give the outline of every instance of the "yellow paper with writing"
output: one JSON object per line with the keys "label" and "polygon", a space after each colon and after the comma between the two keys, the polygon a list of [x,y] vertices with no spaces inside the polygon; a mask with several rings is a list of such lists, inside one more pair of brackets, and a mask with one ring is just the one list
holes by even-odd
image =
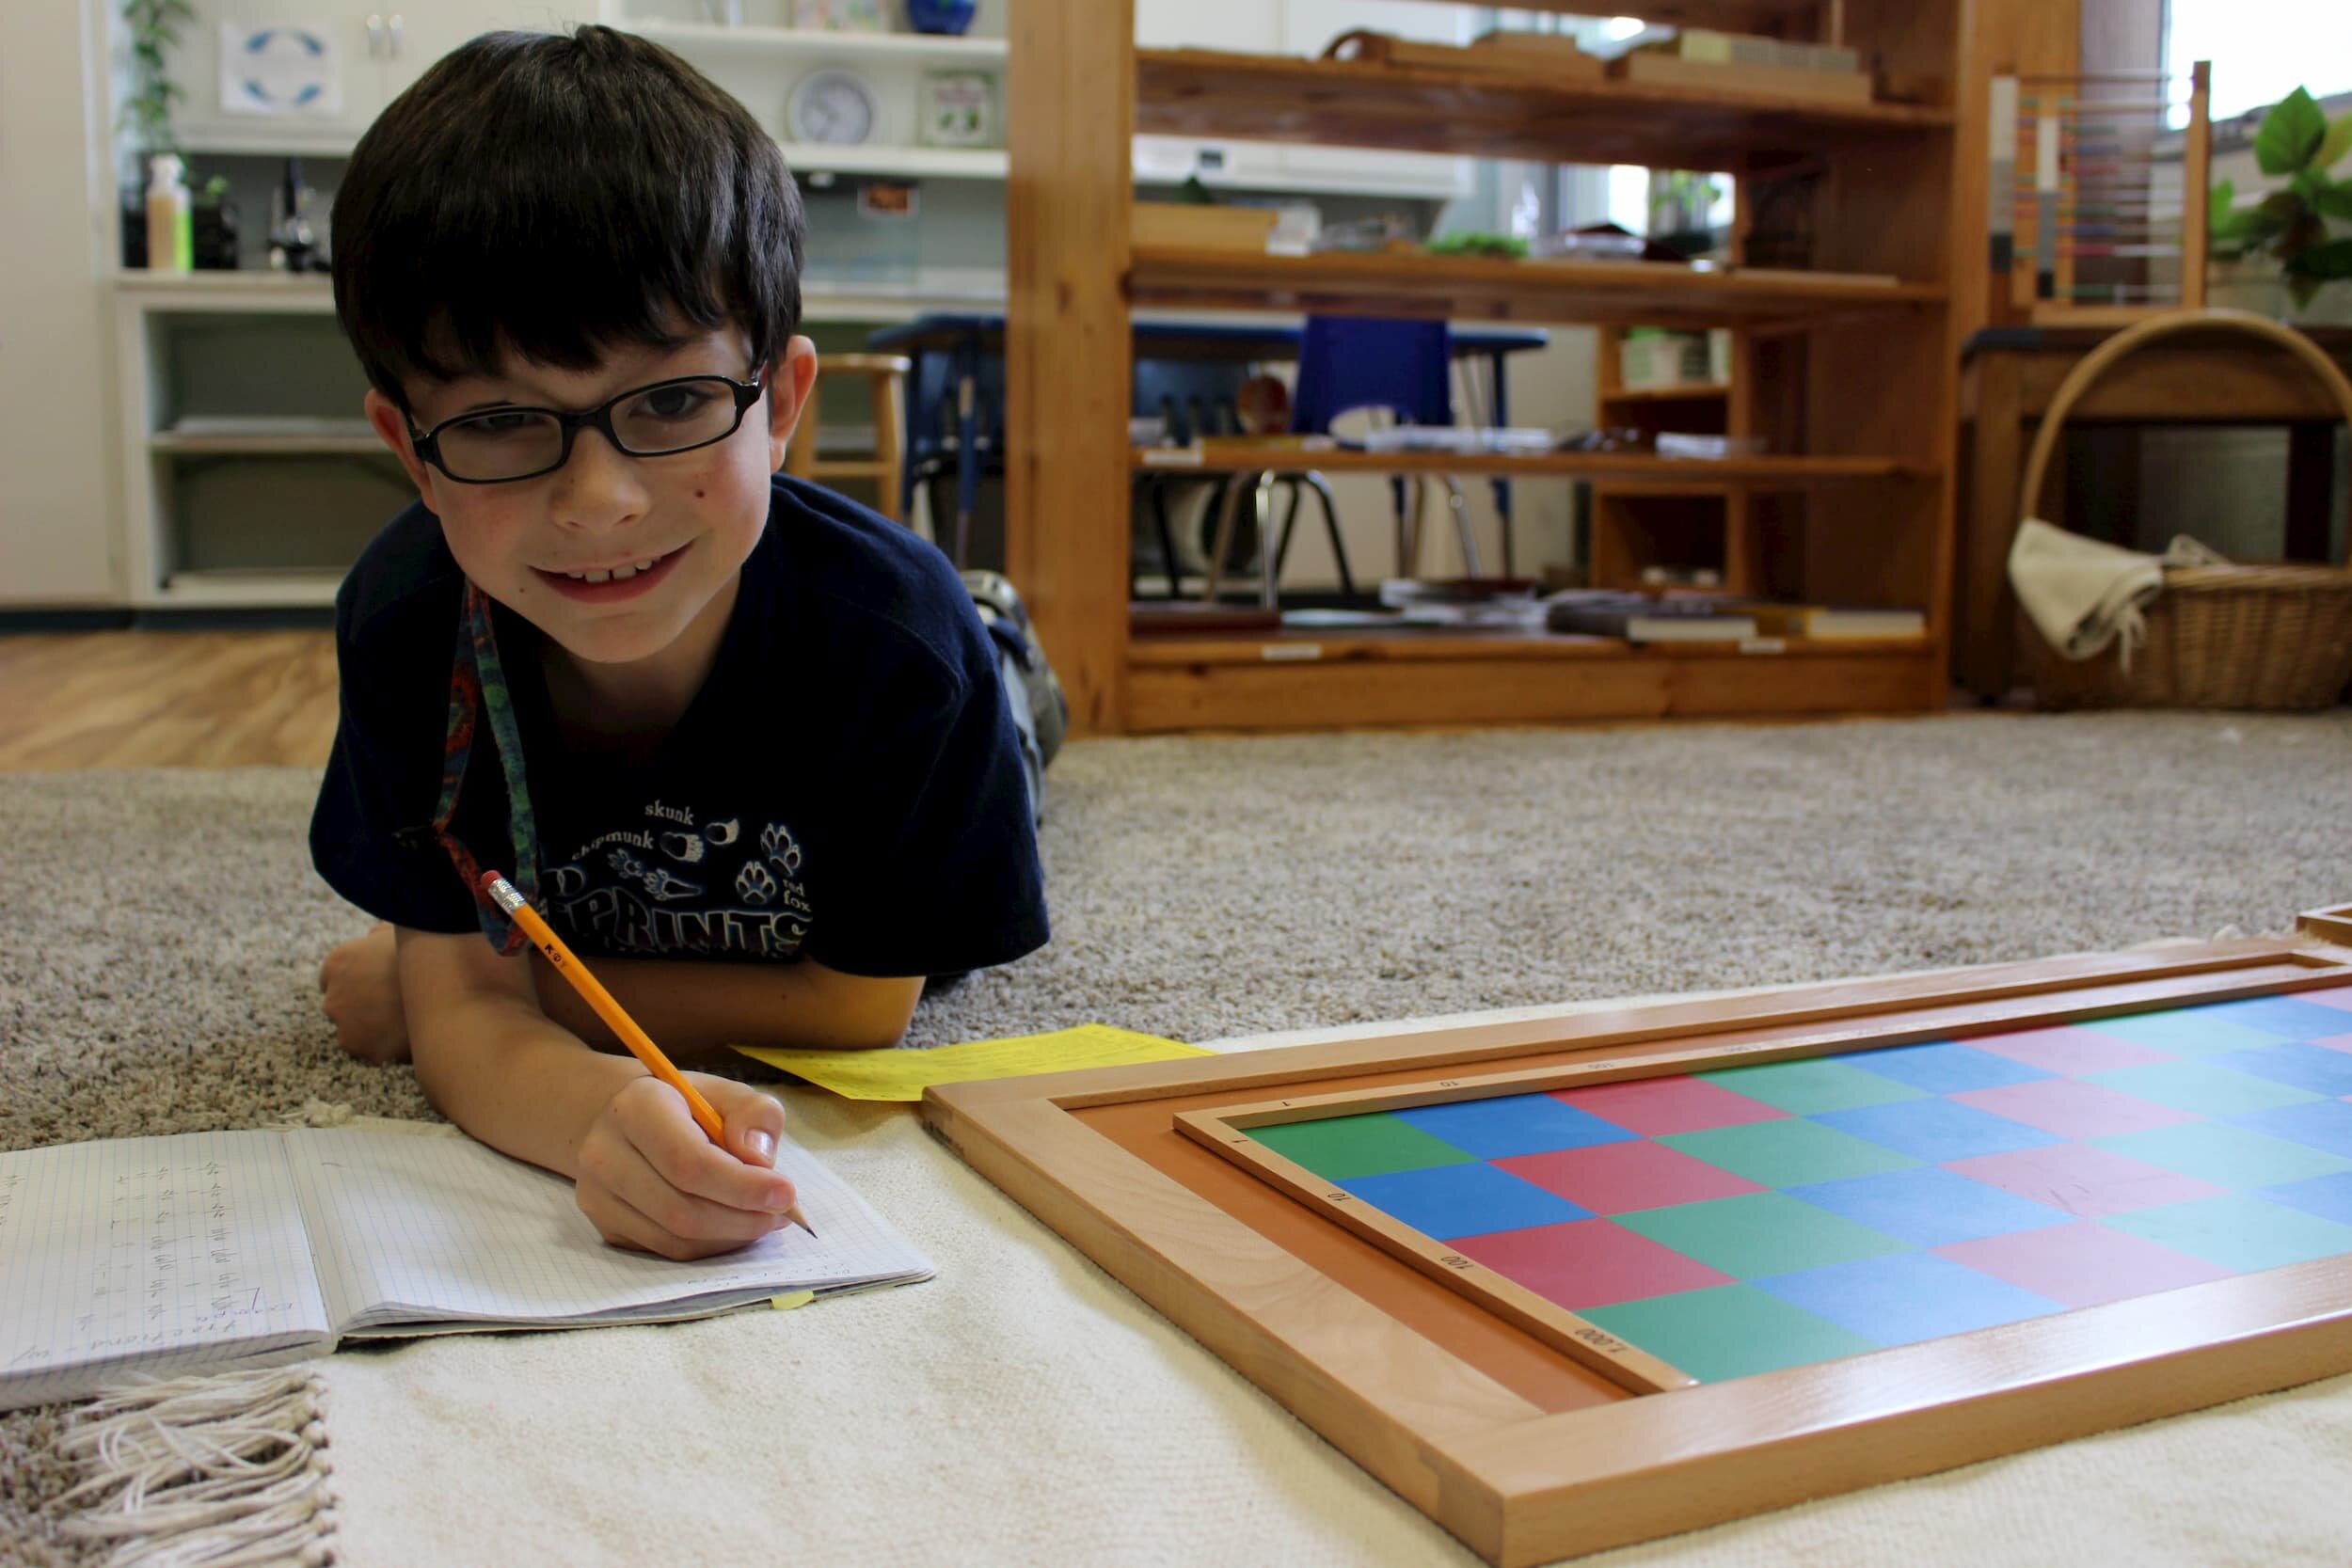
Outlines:
{"label": "yellow paper with writing", "polygon": [[819,1051],[735,1047],[740,1053],[851,1100],[917,1101],[929,1085],[1018,1076],[1105,1066],[1175,1059],[1210,1053],[1200,1048],[1172,1039],[1090,1022],[1049,1033],[962,1043],[928,1050]]}

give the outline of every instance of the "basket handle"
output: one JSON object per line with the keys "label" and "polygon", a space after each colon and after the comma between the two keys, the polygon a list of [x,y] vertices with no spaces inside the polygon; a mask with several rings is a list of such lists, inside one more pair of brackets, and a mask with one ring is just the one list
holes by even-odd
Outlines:
{"label": "basket handle", "polygon": [[2169,312],[2140,322],[2113,336],[2084,357],[2061,382],[2042,418],[2026,465],[2020,498],[2020,517],[2030,515],[2038,504],[2046,470],[2070,409],[2110,365],[2152,341],[2188,330],[2224,328],[2244,331],[2285,348],[2315,372],[2330,390],[2347,422],[2352,424],[2352,380],[2306,337],[2267,317],[2241,309],[2207,309]]}

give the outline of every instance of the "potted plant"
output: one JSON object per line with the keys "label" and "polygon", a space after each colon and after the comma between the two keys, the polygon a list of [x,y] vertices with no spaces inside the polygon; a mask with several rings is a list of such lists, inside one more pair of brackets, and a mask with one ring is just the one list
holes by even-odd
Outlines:
{"label": "potted plant", "polygon": [[142,197],[148,158],[158,153],[181,154],[183,150],[172,122],[174,105],[185,93],[168,75],[168,55],[180,42],[180,26],[197,17],[190,0],[124,0],[121,12],[131,67],[131,89],[121,104],[119,128],[130,135],[133,167],[122,196],[122,263],[126,268],[145,265],[146,240]]}
{"label": "potted plant", "polygon": [[[2210,304],[2237,303],[2247,298],[2249,285],[2270,298],[2252,306],[2273,315],[2288,315],[2276,295],[2282,290],[2297,315],[2307,313],[2328,283],[2352,277],[2352,237],[2330,232],[2330,221],[2352,222],[2352,179],[2333,179],[2328,171],[2352,150],[2352,113],[2329,123],[2310,92],[2299,87],[2264,114],[2253,143],[2257,165],[2264,175],[2286,181],[2243,209],[2237,206],[2233,181],[2217,182],[2210,194],[2209,222],[2212,255],[2228,272],[2207,294]],[[2342,302],[2352,290],[2337,289],[2330,299]]]}

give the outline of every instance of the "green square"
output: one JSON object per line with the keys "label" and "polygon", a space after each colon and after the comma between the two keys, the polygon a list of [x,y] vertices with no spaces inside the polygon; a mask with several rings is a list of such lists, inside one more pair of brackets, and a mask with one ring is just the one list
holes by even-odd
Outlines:
{"label": "green square", "polygon": [[2249,1195],[2231,1195],[2104,1216],[2101,1223],[2222,1267],[2246,1273],[2352,1252],[2352,1227]]}
{"label": "green square", "polygon": [[1876,1343],[1752,1286],[1736,1283],[1583,1309],[1583,1318],[1707,1383],[1867,1353],[1881,1348]]}
{"label": "green square", "polygon": [[2240,1190],[2276,1185],[2352,1170],[2352,1160],[2249,1129],[2201,1121],[2112,1135],[2087,1140],[2096,1147],[2222,1186]]}
{"label": "green square", "polygon": [[1253,1138],[1324,1180],[1335,1181],[1374,1175],[1470,1163],[1476,1157],[1390,1114],[1359,1114],[1248,1129]]}
{"label": "green square", "polygon": [[2082,1080],[2170,1107],[2216,1118],[2322,1099],[2319,1095],[2229,1069],[2194,1061],[2151,1064],[2080,1074]]}
{"label": "green square", "polygon": [[1799,1116],[1925,1097],[1926,1091],[1841,1061],[1808,1060],[1744,1067],[1695,1074],[1699,1078]]}
{"label": "green square", "polygon": [[2074,1025],[2181,1055],[2197,1056],[2278,1045],[2280,1036],[2210,1016],[2198,1007],[2086,1020]]}
{"label": "green square", "polygon": [[1767,1277],[1910,1249],[1907,1243],[1782,1193],[1757,1193],[1612,1216],[1615,1224],[1740,1279]]}
{"label": "green square", "polygon": [[1768,1187],[1787,1187],[1910,1167],[1920,1162],[1887,1148],[1818,1123],[1801,1119],[1781,1119],[1659,1136],[1655,1141]]}

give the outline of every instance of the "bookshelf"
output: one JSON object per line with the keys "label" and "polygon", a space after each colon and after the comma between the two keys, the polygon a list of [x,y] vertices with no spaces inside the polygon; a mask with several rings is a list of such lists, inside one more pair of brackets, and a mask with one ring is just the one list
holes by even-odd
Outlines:
{"label": "bookshelf", "polygon": [[[1724,87],[1522,80],[1374,64],[1135,48],[1130,5],[1091,0],[1027,0],[1012,16],[1009,73],[1009,560],[1069,692],[1080,734],[1919,710],[1945,704],[1952,515],[1952,284],[1966,220],[1961,123],[1963,0],[1661,0],[1632,10],[1655,20],[1818,40],[1837,29],[1877,70],[1880,99],[1845,104]],[[1140,470],[1244,471],[1308,463],[1326,470],[1576,475],[1658,506],[1713,504],[1739,520],[1712,525],[1753,586],[1818,601],[1927,608],[1923,641],[1635,648],[1613,641],[1508,633],[1130,632],[1127,586],[1131,480]],[[1343,452],[1130,451],[1124,424],[1132,375],[1129,311],[1141,307],[1280,312],[1321,311],[1531,323],[1736,329],[1734,375],[1717,417],[1768,437],[1766,455],[1714,463],[1612,452],[1520,457]],[[1104,129],[1724,171],[1742,182],[1742,202],[1801,190],[1807,254],[1798,267],[1776,246],[1767,267],[1524,261],[1388,253],[1279,256],[1134,242],[1128,138]]]}

